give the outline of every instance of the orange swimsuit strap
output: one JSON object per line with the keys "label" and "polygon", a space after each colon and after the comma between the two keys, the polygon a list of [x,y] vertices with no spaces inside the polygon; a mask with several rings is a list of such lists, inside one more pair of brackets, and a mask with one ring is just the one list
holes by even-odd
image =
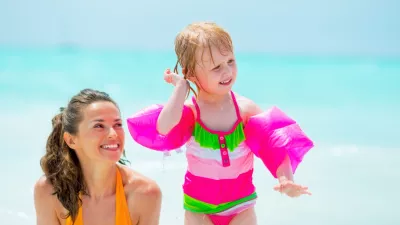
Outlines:
{"label": "orange swimsuit strap", "polygon": [[[129,210],[127,203],[123,184],[121,175],[119,170],[117,166],[116,181],[116,217],[115,224],[118,225],[132,225]],[[80,207],[78,213],[76,220],[74,224],[75,225],[83,225],[82,211],[82,207]],[[69,216],[66,221],[66,225],[72,225],[72,220]]]}

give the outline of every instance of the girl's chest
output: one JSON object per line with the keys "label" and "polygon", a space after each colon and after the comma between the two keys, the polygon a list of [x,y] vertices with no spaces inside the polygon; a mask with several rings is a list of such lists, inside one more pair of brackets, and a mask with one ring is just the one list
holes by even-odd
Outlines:
{"label": "girl's chest", "polygon": [[219,110],[213,109],[206,110],[206,109],[201,112],[200,118],[197,119],[203,124],[203,125],[209,129],[215,131],[229,132],[241,119],[240,115],[237,115],[236,111],[233,109],[223,109]]}

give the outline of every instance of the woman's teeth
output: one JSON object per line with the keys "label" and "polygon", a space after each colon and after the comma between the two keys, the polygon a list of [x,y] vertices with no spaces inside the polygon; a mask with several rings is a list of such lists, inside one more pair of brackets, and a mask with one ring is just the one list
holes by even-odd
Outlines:
{"label": "woman's teeth", "polygon": [[101,148],[109,150],[115,150],[119,148],[119,144],[111,144],[109,145],[101,145]]}

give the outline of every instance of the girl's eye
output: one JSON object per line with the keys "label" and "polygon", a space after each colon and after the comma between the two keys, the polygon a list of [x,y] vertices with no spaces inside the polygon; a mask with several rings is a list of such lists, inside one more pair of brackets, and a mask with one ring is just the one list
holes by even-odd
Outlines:
{"label": "girl's eye", "polygon": [[97,124],[93,127],[96,128],[103,128],[105,127],[101,124]]}
{"label": "girl's eye", "polygon": [[122,123],[119,123],[115,125],[118,127],[122,127],[123,126]]}

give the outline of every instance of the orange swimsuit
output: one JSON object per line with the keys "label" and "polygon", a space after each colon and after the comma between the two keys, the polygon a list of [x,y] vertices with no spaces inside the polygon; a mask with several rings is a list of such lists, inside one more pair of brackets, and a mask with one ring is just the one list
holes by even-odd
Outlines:
{"label": "orange swimsuit", "polygon": [[[118,225],[132,225],[129,211],[125,196],[123,184],[120,172],[118,168],[117,167],[116,188],[116,215],[115,224]],[[83,225],[82,211],[82,207],[80,207],[79,210],[76,220],[74,224],[75,225]],[[66,225],[72,225],[72,220],[69,216],[66,221]]]}

